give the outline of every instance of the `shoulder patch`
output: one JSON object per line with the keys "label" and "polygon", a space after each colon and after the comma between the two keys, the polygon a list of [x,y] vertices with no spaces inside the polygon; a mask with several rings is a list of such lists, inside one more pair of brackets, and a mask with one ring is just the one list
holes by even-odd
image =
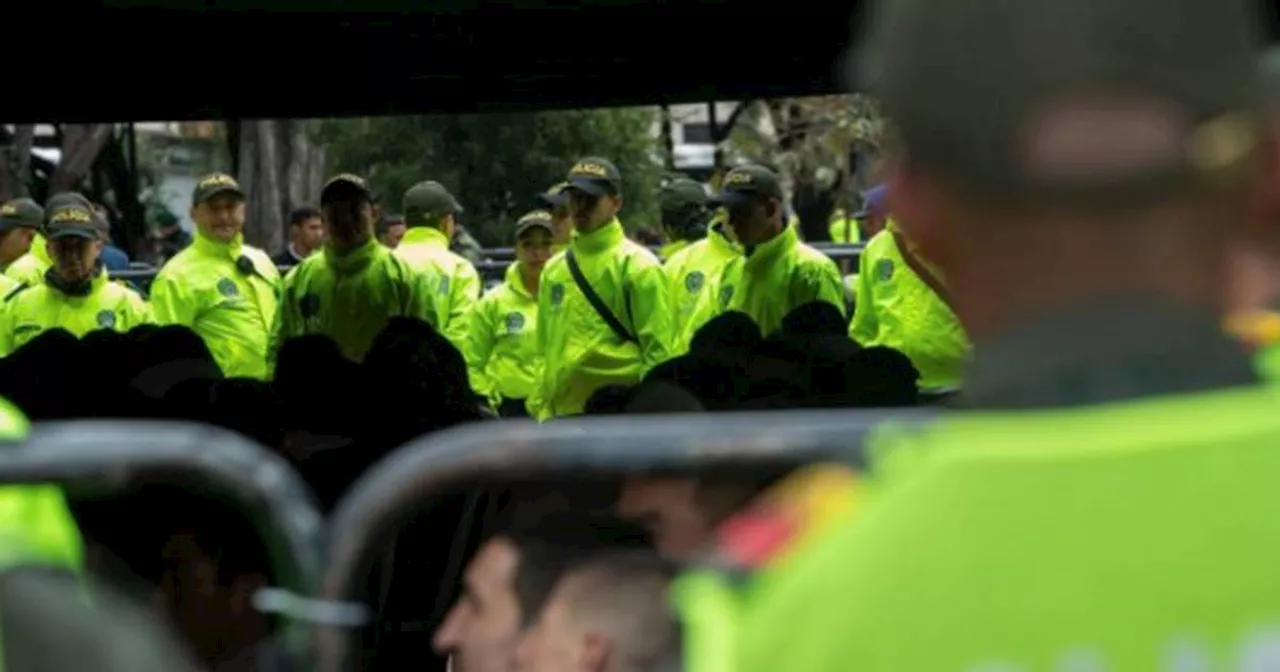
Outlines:
{"label": "shoulder patch", "polygon": [[875,276],[878,281],[882,282],[886,282],[892,279],[895,269],[895,265],[892,259],[883,258],[876,262],[875,271]]}
{"label": "shoulder patch", "polygon": [[698,293],[702,288],[706,279],[702,271],[695,270],[685,275],[684,281],[684,285],[688,293]]}
{"label": "shoulder patch", "polygon": [[106,329],[111,329],[115,327],[116,323],[116,316],[114,312],[110,310],[100,310],[96,316],[96,323],[99,328]]}
{"label": "shoulder patch", "polygon": [[816,464],[798,469],[723,523],[714,534],[713,561],[730,569],[752,571],[775,565],[805,541],[819,535],[833,523],[847,518],[861,500],[861,482],[852,468],[839,464]]}

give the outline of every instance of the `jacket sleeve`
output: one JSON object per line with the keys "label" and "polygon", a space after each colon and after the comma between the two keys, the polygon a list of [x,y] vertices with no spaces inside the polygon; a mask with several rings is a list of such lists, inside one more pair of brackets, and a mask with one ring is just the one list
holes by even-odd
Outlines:
{"label": "jacket sleeve", "polygon": [[445,336],[462,350],[469,323],[468,316],[478,304],[481,292],[481,281],[478,273],[471,263],[459,265],[459,273],[454,279],[451,290],[451,297],[447,322],[443,331]]}
{"label": "jacket sleeve", "polygon": [[669,358],[676,339],[675,329],[669,305],[669,286],[662,266],[654,260],[643,262],[633,258],[628,281],[632,323],[631,327],[640,344],[642,365],[645,372]]}
{"label": "jacket sleeve", "polygon": [[196,304],[184,285],[176,280],[170,275],[163,272],[156,277],[151,286],[150,299],[155,321],[159,324],[166,325],[173,324],[189,326],[194,325],[197,313]]}
{"label": "jacket sleeve", "polygon": [[544,267],[543,275],[544,281],[540,283],[537,300],[538,308],[538,316],[536,330],[536,341],[538,350],[543,356],[539,358],[534,375],[535,383],[532,394],[526,401],[526,409],[530,416],[540,421],[546,420],[549,414],[544,411],[549,393],[547,386],[548,375],[547,368],[547,346],[549,338],[546,322],[543,316],[550,315],[550,300],[549,283],[545,281],[546,271]]}
{"label": "jacket sleeve", "polygon": [[873,274],[871,270],[869,247],[864,249],[859,260],[859,270],[856,286],[856,295],[854,315],[850,323],[849,336],[856,342],[865,345],[873,340],[878,333],[879,327],[872,290]]}
{"label": "jacket sleeve", "polygon": [[844,289],[838,266],[832,260],[824,260],[819,263],[811,263],[806,265],[799,274],[801,285],[798,289],[795,306],[815,301],[821,301],[830,303],[837,307],[843,316],[846,310]]}
{"label": "jacket sleeve", "polygon": [[492,318],[494,301],[481,299],[469,313],[464,316],[465,328],[460,346],[467,364],[472,388],[478,393],[492,399],[495,395],[494,382],[488,379],[485,371],[494,346],[494,322]]}
{"label": "jacket sleeve", "polygon": [[295,336],[300,332],[301,318],[298,312],[296,297],[297,267],[286,275],[282,282],[283,287],[277,309],[277,316],[273,321],[268,343],[267,356],[267,364],[268,370],[273,378],[279,351],[285,341]]}
{"label": "jacket sleeve", "polygon": [[156,319],[152,307],[138,293],[131,289],[125,288],[126,295],[125,308],[127,315],[127,330],[145,324],[156,324]]}
{"label": "jacket sleeve", "polygon": [[0,357],[6,357],[10,355],[15,348],[13,339],[14,323],[11,307],[7,299],[12,297],[6,297],[5,301],[0,307]]}

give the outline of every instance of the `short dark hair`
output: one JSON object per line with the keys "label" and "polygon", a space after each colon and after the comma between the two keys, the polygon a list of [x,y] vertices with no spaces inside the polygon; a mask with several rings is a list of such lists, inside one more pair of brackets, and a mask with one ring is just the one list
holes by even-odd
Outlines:
{"label": "short dark hair", "polygon": [[290,226],[298,226],[312,219],[321,218],[322,216],[321,212],[316,208],[308,205],[304,205],[293,210],[289,216],[289,222]]}
{"label": "short dark hair", "polygon": [[529,519],[514,518],[492,535],[491,539],[502,539],[512,543],[518,553],[518,566],[514,583],[514,590],[519,604],[522,623],[527,625],[541,610],[555,585],[564,574],[588,559],[613,551],[652,549],[651,539],[645,529],[636,523],[610,515],[565,512]]}

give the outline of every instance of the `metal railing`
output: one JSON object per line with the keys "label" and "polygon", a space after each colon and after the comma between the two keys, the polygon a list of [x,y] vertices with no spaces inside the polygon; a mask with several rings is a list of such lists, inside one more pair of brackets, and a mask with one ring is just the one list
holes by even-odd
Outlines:
{"label": "metal railing", "polygon": [[[87,420],[37,423],[28,439],[0,450],[0,483],[57,483],[73,492],[124,493],[139,483],[169,483],[225,503],[241,513],[263,541],[278,587],[268,592],[305,601],[318,594],[320,571],[319,539],[324,520],[307,485],[282,457],[232,432],[194,423],[130,420]],[[304,620],[287,613],[279,637],[293,660],[310,659],[308,627]]]}
{"label": "metal railing", "polygon": [[[322,600],[333,605],[360,603],[368,574],[382,555],[384,543],[426,503],[449,492],[479,488],[496,481],[526,483],[540,478],[621,476],[657,472],[717,470],[729,465],[776,466],[835,460],[861,467],[863,443],[870,431],[889,422],[905,427],[926,426],[938,411],[915,409],[908,411],[813,411],[569,419],[541,425],[528,421],[507,421],[473,425],[428,435],[397,450],[364,473],[345,493],[331,517],[328,532]],[[320,625],[315,631],[321,671],[344,672],[358,668],[362,629]],[[441,595],[447,598],[465,566],[466,537],[478,533],[465,522],[456,532],[448,573],[442,577]]]}

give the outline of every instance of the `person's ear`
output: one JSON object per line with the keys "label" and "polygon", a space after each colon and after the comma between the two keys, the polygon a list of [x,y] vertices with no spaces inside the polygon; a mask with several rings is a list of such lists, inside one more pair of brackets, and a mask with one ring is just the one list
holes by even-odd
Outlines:
{"label": "person's ear", "polygon": [[582,648],[580,652],[577,668],[578,672],[604,672],[608,667],[611,650],[610,642],[602,635],[596,632],[588,632],[583,635]]}
{"label": "person's ear", "polygon": [[623,206],[623,197],[620,195],[614,195],[612,199],[613,210],[615,213],[621,210]]}

